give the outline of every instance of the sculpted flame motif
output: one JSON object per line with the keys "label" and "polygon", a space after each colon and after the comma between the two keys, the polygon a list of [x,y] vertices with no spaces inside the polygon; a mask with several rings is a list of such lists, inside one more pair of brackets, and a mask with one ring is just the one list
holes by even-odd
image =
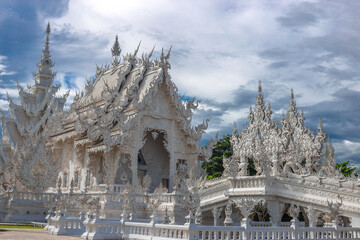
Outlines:
{"label": "sculpted flame motif", "polygon": [[[302,175],[303,173],[314,174],[320,170],[323,145],[326,139],[321,120],[320,121],[317,134],[313,133],[309,128],[304,126],[305,118],[303,112],[299,115],[295,103],[293,91],[291,91],[290,101],[287,114],[282,116],[281,127],[271,120],[272,112],[270,103],[266,108],[264,103],[261,85],[259,82],[258,93],[254,110],[250,106],[249,123],[238,136],[236,127],[235,125],[233,135],[231,141],[234,151],[233,158],[240,162],[240,176],[244,176],[248,175],[247,170],[248,159],[253,159],[258,176],[270,174],[274,176],[281,175]],[[335,167],[331,152],[331,148],[329,145],[323,165],[329,177]],[[225,161],[225,164],[230,164],[232,161]],[[224,166],[225,170],[229,167]]]}

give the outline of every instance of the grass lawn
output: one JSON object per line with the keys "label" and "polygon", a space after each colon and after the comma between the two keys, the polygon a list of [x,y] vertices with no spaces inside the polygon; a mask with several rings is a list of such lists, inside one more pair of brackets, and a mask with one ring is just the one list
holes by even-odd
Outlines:
{"label": "grass lawn", "polygon": [[0,225],[0,228],[10,228],[25,229],[43,229],[43,227],[38,227],[23,225],[17,225],[19,226],[13,225]]}

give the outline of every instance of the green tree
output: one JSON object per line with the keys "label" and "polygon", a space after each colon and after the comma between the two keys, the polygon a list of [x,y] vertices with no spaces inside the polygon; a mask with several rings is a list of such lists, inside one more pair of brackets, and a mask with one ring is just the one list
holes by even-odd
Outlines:
{"label": "green tree", "polygon": [[[230,139],[231,135],[224,135],[223,138],[219,139],[213,150],[213,152],[212,156],[209,160],[208,162],[203,162],[202,166],[206,171],[207,175],[207,179],[211,179],[221,177],[223,173],[224,170],[223,165],[223,159],[224,157],[228,158],[232,156],[233,152],[232,145],[231,147]],[[248,171],[250,176],[252,176],[256,175],[255,165],[254,164],[253,159],[249,158],[248,161]]]}
{"label": "green tree", "polygon": [[202,166],[206,171],[207,175],[207,179],[217,178],[218,177],[222,176],[223,170],[224,172],[223,163],[223,159],[224,157],[228,158],[232,156],[233,152],[232,147],[230,143],[230,139],[231,135],[226,135],[222,137],[224,138],[219,139],[213,150],[213,152],[212,156],[209,160],[208,162],[203,162]]}
{"label": "green tree", "polygon": [[356,170],[358,168],[354,167],[351,167],[347,165],[351,162],[349,161],[347,161],[342,163],[337,163],[336,165],[336,169],[340,169],[341,172],[345,177],[352,176],[350,175],[354,173],[354,174],[358,175],[358,174]]}

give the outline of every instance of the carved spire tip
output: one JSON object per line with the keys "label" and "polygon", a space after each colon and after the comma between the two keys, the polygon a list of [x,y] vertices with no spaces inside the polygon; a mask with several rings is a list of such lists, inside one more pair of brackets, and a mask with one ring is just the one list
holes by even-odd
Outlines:
{"label": "carved spire tip", "polygon": [[166,59],[169,59],[170,57],[171,52],[173,45],[171,45],[166,56]]}
{"label": "carved spire tip", "polygon": [[118,39],[118,35],[115,36],[115,41],[112,48],[111,47],[112,56],[115,57],[119,57],[121,53],[121,50],[120,45]]}
{"label": "carved spire tip", "polygon": [[51,31],[50,24],[50,22],[48,22],[46,30],[46,34],[49,35]]}
{"label": "carved spire tip", "polygon": [[136,56],[138,52],[142,41],[140,40],[139,44],[138,44],[137,48],[134,53],[134,58]]}
{"label": "carved spire tip", "polygon": [[293,88],[291,88],[291,95],[290,96],[291,100],[294,100],[294,95]]}
{"label": "carved spire tip", "polygon": [[233,135],[236,135],[238,131],[237,126],[236,120],[235,122],[234,120],[233,127]]}
{"label": "carved spire tip", "polygon": [[261,93],[262,92],[262,88],[261,81],[258,81],[258,92]]}

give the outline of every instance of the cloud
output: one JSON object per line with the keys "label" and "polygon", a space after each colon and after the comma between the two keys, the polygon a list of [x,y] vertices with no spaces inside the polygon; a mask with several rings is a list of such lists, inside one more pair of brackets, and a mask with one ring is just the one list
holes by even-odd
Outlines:
{"label": "cloud", "polygon": [[280,25],[286,28],[288,28],[296,31],[305,27],[311,26],[316,24],[321,20],[318,18],[324,17],[322,8],[319,7],[316,3],[306,2],[300,2],[300,3],[292,5],[288,11],[287,12],[285,16],[281,16],[276,18]]}
{"label": "cloud", "polygon": [[0,109],[3,110],[7,110],[8,108],[8,103],[9,105],[8,101],[1,99],[0,100]]}
{"label": "cloud", "polygon": [[360,134],[358,130],[360,123],[360,106],[357,104],[360,100],[360,91],[351,90],[343,88],[339,90],[333,94],[333,99],[328,101],[321,102],[313,105],[304,107],[305,115],[312,124],[311,125],[315,127],[316,125],[316,121],[321,118],[324,122],[324,127],[325,131],[329,133],[331,139],[335,139],[336,141],[340,141],[344,140],[351,141],[360,142]]}
{"label": "cloud", "polygon": [[11,75],[13,75],[17,72],[11,71],[9,71],[7,70],[8,66],[6,64],[7,57],[5,56],[0,55],[0,76]]}
{"label": "cloud", "polygon": [[336,150],[335,155],[336,153],[336,157],[340,162],[349,161],[350,161],[350,166],[352,166],[357,167],[359,171],[360,169],[360,164],[358,156],[360,155],[360,142],[353,142],[348,140],[345,140],[341,141],[333,142],[333,144]]}
{"label": "cloud", "polygon": [[0,88],[0,93],[2,96],[3,94],[5,98],[7,94],[8,95],[11,97],[16,97],[14,98],[18,97],[18,90],[14,88]]}

